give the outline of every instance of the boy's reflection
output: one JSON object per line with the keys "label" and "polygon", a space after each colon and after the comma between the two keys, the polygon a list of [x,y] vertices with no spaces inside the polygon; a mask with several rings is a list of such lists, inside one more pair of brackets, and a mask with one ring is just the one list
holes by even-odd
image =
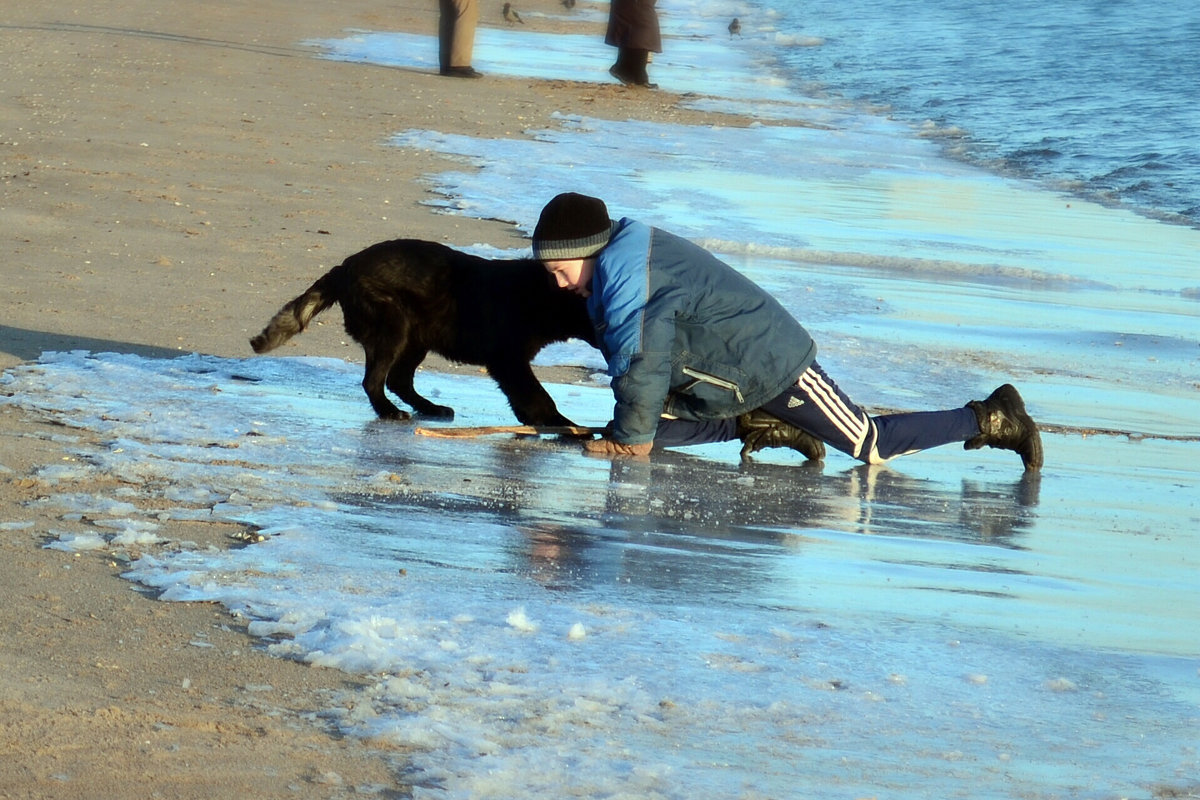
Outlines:
{"label": "boy's reflection", "polygon": [[404,477],[393,495],[346,497],[353,502],[425,508],[440,512],[476,514],[522,530],[525,538],[507,543],[514,568],[553,588],[581,587],[619,580],[665,591],[740,591],[765,576],[779,548],[802,549],[807,531],[829,530],[862,535],[915,537],[1019,548],[1020,533],[1035,521],[1039,487],[1037,472],[1013,481],[961,480],[953,490],[946,482],[914,478],[886,467],[862,465],[838,473],[806,465],[751,462],[730,465],[684,452],[665,451],[646,461],[580,458],[573,447],[539,439],[496,442],[492,447],[445,446],[431,453],[431,444],[422,441],[421,458],[401,456],[413,439],[387,436],[364,454],[365,470],[387,465]]}
{"label": "boy's reflection", "polygon": [[[816,470],[798,472],[797,467],[747,463],[740,468],[716,469],[711,461],[669,456],[648,462],[612,461],[602,515],[573,524],[544,522],[519,526],[526,534],[524,552],[515,554],[535,580],[550,588],[569,588],[618,581],[669,592],[738,592],[767,577],[770,553],[777,547],[803,548],[805,530],[824,528],[866,535],[915,536],[1014,547],[1020,532],[1034,521],[1040,476],[1031,473],[1014,482],[962,481],[958,492],[947,491],[945,485],[866,465],[832,475]],[[753,559],[756,549],[768,559]]]}
{"label": "boy's reflection", "polygon": [[785,529],[794,533],[813,528],[826,528],[869,535],[906,535],[1010,545],[1012,536],[1029,525],[1034,517],[1040,486],[1037,474],[1012,481],[985,482],[963,479],[957,491],[948,490],[944,483],[911,477],[885,467],[862,465],[836,474],[816,467],[749,462],[727,467],[682,454],[664,454],[649,462],[626,461],[613,463],[605,506],[606,512],[636,528],[652,523],[670,531],[682,525],[688,531],[728,535],[731,530],[761,536],[765,529]]}

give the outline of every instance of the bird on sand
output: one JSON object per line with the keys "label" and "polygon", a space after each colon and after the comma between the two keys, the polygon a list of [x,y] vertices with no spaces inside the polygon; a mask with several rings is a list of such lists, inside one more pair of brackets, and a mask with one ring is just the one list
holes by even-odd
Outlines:
{"label": "bird on sand", "polygon": [[573,9],[576,4],[576,0],[561,0],[563,6],[568,9]]}
{"label": "bird on sand", "polygon": [[741,24],[739,18],[735,18],[729,23],[728,30],[731,38],[736,35],[740,37],[741,35]]}
{"label": "bird on sand", "polygon": [[510,25],[517,23],[525,24],[524,23],[517,11],[512,7],[511,3],[505,2],[502,9],[504,20]]}

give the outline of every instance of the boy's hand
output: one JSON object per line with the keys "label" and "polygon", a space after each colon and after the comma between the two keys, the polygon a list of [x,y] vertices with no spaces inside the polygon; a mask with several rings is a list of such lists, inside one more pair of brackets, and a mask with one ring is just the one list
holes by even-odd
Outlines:
{"label": "boy's hand", "polygon": [[654,444],[650,443],[631,445],[623,444],[607,438],[600,438],[584,442],[583,447],[585,453],[593,455],[612,457],[622,456],[635,457],[648,457]]}

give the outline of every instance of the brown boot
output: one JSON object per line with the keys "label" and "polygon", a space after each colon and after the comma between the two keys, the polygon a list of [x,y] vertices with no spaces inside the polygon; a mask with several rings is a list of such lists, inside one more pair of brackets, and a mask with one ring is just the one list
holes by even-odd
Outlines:
{"label": "brown boot", "polygon": [[808,459],[814,461],[824,460],[825,446],[823,442],[806,432],[775,417],[759,408],[737,417],[737,434],[744,444],[740,454],[744,459],[761,449],[778,447],[788,447],[801,453]]}
{"label": "brown boot", "polygon": [[985,401],[971,401],[966,405],[975,412],[981,433],[964,443],[964,450],[978,449],[987,446],[994,448],[1012,450],[1019,454],[1027,471],[1040,470],[1043,465],[1043,450],[1037,425],[1027,414],[1022,398],[1016,388],[1008,383],[996,389]]}

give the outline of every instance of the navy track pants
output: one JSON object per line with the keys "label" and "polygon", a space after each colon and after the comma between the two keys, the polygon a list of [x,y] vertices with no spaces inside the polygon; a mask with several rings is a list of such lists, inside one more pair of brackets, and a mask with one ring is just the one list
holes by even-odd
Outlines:
{"label": "navy track pants", "polygon": [[[878,464],[898,456],[955,442],[964,442],[980,433],[974,411],[966,407],[941,411],[900,413],[872,417],[845,394],[815,361],[791,388],[762,406],[762,410],[817,437],[830,446],[866,463]],[[733,440],[738,438],[735,419],[698,422],[675,419],[662,419],[655,440],[655,447],[671,447]]]}

